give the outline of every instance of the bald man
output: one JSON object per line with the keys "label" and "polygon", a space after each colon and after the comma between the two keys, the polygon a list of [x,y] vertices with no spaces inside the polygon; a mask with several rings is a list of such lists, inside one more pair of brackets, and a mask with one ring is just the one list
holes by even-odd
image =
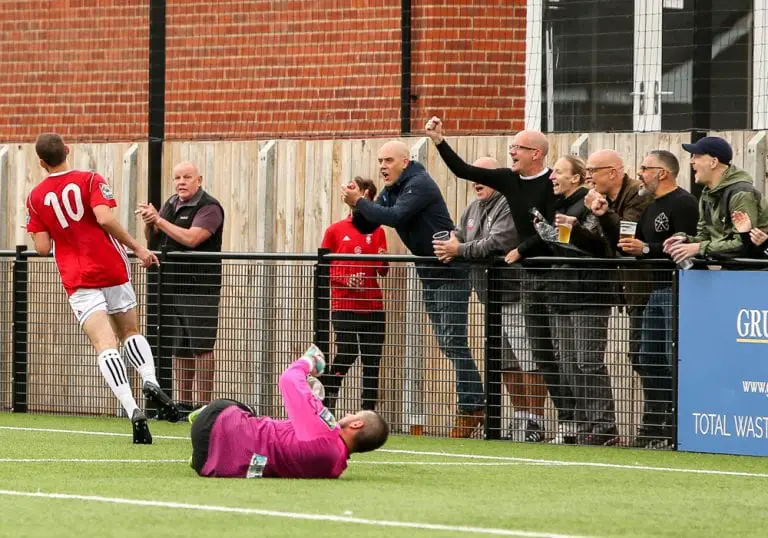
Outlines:
{"label": "bald man", "polygon": [[620,254],[625,254],[618,248],[620,221],[626,221],[639,222],[642,215],[653,200],[652,194],[642,190],[642,182],[637,179],[631,179],[625,172],[625,167],[622,157],[615,150],[603,149],[590,154],[586,167],[587,179],[592,181],[594,185],[593,191],[587,196],[586,201],[594,214],[600,218],[601,226],[606,234],[612,248]]}
{"label": "bald man", "polygon": [[[174,374],[178,387],[178,399],[183,410],[188,411],[211,402],[215,366],[213,352],[217,334],[221,281],[221,261],[190,256],[186,257],[173,256],[164,266],[164,282],[169,285],[163,288],[172,302],[173,319],[171,323],[178,334],[174,346]],[[202,188],[202,178],[195,163],[184,161],[176,165],[173,170],[174,195],[169,198],[158,212],[150,203],[140,203],[137,211],[145,222],[145,234],[152,249],[174,251],[221,252],[224,220],[224,211],[220,203]]]}
{"label": "bald man", "polygon": [[[438,232],[450,232],[455,228],[443,197],[437,185],[420,163],[410,160],[409,147],[402,142],[394,140],[383,144],[378,153],[379,172],[385,185],[375,202],[365,199],[357,184],[351,183],[342,187],[342,198],[369,226],[382,225],[393,227],[412,254],[419,256],[433,256],[432,237]],[[484,421],[484,390],[478,370],[470,351],[467,338],[468,302],[470,291],[468,267],[454,262],[446,265],[431,261],[416,263],[416,270],[422,284],[425,306],[441,351],[452,362],[456,372],[456,390],[458,398],[458,410],[450,436],[457,438],[469,438]]]}
{"label": "bald man", "polygon": [[[551,251],[535,230],[533,217],[531,213],[534,208],[549,222],[553,221],[558,198],[554,193],[549,175],[550,171],[544,164],[549,147],[546,137],[540,131],[522,130],[514,136],[509,148],[512,164],[510,168],[491,169],[470,165],[457,155],[444,139],[443,124],[439,117],[432,117],[426,124],[426,133],[436,145],[440,155],[448,167],[457,177],[490,187],[500,192],[508,203],[520,241],[517,247],[509,251],[504,258],[510,265],[526,257],[551,256]],[[558,431],[553,441],[557,443],[576,443],[576,435],[573,408],[573,396],[554,351],[551,322],[547,304],[548,298],[547,283],[540,268],[527,269],[523,283],[523,302],[525,310],[525,326],[537,366],[543,377],[558,414]]]}
{"label": "bald man", "polygon": [[[620,221],[640,222],[644,213],[653,200],[653,195],[644,189],[641,180],[631,179],[625,172],[625,164],[620,154],[613,150],[604,149],[592,153],[588,158],[586,170],[587,178],[593,180],[594,188],[586,197],[586,202],[598,219],[610,246],[617,255],[625,256],[629,254],[619,248]],[[642,315],[652,290],[652,278],[648,269],[625,267],[619,273],[622,302],[625,306],[630,320],[629,349],[629,357],[634,370],[642,377],[647,375],[640,353],[642,342]],[[645,401],[646,409],[651,402]]]}
{"label": "bald man", "polygon": [[[502,382],[508,392],[515,411],[508,429],[508,438],[513,441],[542,442],[544,431],[543,409],[546,397],[546,388],[536,367],[525,331],[520,293],[521,274],[517,267],[506,274],[501,284],[502,338]],[[469,204],[462,214],[456,234],[446,241],[434,241],[435,253],[440,260],[447,261],[457,257],[474,260],[503,255],[517,247],[519,240],[509,206],[501,193],[489,187],[473,182],[476,199]],[[485,265],[473,266],[471,274],[471,282],[481,302],[487,304],[487,278]],[[480,157],[472,165],[495,170],[501,166],[493,157]]]}

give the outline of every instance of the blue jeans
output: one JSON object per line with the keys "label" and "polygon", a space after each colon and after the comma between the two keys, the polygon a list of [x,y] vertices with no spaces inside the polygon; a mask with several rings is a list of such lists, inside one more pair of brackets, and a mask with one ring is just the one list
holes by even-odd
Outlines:
{"label": "blue jeans", "polygon": [[642,319],[642,331],[639,360],[635,367],[641,379],[644,396],[644,411],[641,427],[654,429],[659,427],[672,406],[673,392],[672,366],[673,356],[673,298],[671,286],[653,291],[643,312]]}
{"label": "blue jeans", "polygon": [[468,345],[467,329],[468,319],[468,305],[470,294],[470,286],[468,277],[457,274],[457,279],[446,281],[422,279],[424,301],[440,350],[453,364],[456,371],[456,390],[458,397],[458,407],[460,412],[470,412],[482,409],[484,404],[484,393],[482,381]]}

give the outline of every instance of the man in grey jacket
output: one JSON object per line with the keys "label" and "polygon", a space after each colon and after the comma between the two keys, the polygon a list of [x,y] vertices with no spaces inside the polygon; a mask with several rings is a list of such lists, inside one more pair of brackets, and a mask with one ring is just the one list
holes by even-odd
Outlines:
{"label": "man in grey jacket", "polygon": [[[502,295],[503,356],[502,363],[502,379],[510,395],[515,412],[509,431],[509,438],[516,441],[541,442],[543,437],[543,408],[546,396],[546,386],[536,367],[526,335],[520,298],[520,284],[521,274],[517,265],[505,270]],[[436,256],[446,264],[458,256],[467,259],[483,259],[495,255],[503,255],[518,246],[519,240],[509,206],[501,193],[489,187],[473,183],[477,199],[468,205],[461,217],[458,229],[448,241],[433,241]],[[481,302],[487,305],[487,294],[485,272],[483,266],[475,266],[471,273],[471,282]],[[474,166],[492,169],[500,166],[496,160],[490,157],[483,157],[474,162]]]}

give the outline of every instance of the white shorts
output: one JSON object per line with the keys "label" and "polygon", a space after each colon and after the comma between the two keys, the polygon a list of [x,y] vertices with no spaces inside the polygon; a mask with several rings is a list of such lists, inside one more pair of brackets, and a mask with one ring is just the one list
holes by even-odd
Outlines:
{"label": "white shorts", "polygon": [[89,316],[98,311],[105,311],[109,314],[122,313],[136,307],[137,302],[135,293],[130,281],[121,285],[104,288],[79,288],[69,298],[69,302],[77,318],[81,327]]}
{"label": "white shorts", "polygon": [[533,357],[531,346],[526,335],[522,303],[503,303],[502,308],[502,370],[509,370],[514,369],[529,372],[536,370],[536,366]]}

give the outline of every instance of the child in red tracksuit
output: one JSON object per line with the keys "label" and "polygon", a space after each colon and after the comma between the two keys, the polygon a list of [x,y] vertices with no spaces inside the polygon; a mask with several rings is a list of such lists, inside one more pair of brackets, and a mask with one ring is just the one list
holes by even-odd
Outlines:
{"label": "child in red tracksuit", "polygon": [[[325,386],[325,405],[334,413],[340,388],[343,378],[360,353],[363,368],[362,410],[374,410],[378,398],[379,368],[385,335],[385,316],[382,293],[376,277],[386,275],[389,268],[387,262],[339,260],[331,262],[331,292],[332,320],[336,341],[336,353],[329,371],[322,381]],[[386,236],[380,226],[366,230],[353,213],[347,218],[330,225],[326,231],[321,246],[336,254],[382,254],[387,252]],[[378,190],[371,180],[356,177],[354,181],[368,199],[373,200]]]}

